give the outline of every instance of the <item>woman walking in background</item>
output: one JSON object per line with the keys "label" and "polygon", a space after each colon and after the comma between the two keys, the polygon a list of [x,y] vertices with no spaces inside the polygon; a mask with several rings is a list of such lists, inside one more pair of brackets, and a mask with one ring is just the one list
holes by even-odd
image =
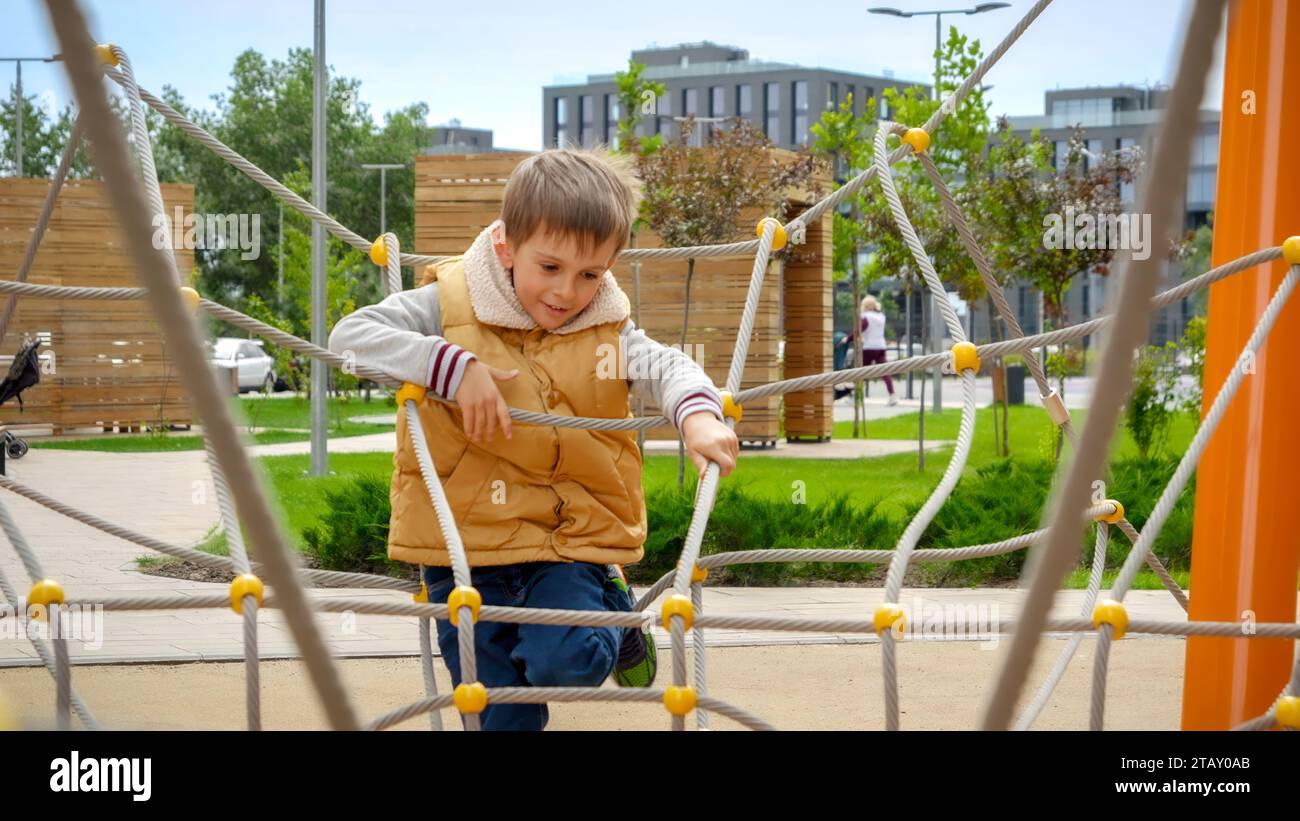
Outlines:
{"label": "woman walking in background", "polygon": [[[876,297],[867,294],[861,302],[860,326],[856,333],[846,336],[840,344],[851,349],[852,340],[861,339],[863,365],[883,364],[886,360],[885,316]],[[897,405],[898,400],[895,394],[892,379],[888,374],[883,377],[889,395],[888,405]],[[853,390],[836,388],[835,400],[849,394]]]}

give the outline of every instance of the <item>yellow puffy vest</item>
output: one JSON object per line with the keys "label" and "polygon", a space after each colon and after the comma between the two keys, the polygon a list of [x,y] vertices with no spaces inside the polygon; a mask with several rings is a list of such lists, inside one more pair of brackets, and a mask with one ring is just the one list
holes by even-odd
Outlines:
{"label": "yellow puffy vest", "polygon": [[[499,429],[491,442],[471,443],[464,434],[460,409],[430,398],[419,404],[419,416],[436,470],[441,480],[471,567],[539,561],[578,561],[627,564],[641,560],[646,533],[641,458],[633,431],[600,432],[513,423],[513,437],[507,441]],[[461,256],[439,262],[436,272],[444,338],[475,354],[483,364],[520,373],[512,380],[496,383],[508,406],[559,415],[614,418],[631,416],[625,379],[596,378],[601,355],[620,350],[620,321],[559,335],[541,329],[515,330],[480,323],[473,312]],[[405,411],[397,414],[388,555],[393,560],[437,566],[450,566],[446,544],[411,444]]]}

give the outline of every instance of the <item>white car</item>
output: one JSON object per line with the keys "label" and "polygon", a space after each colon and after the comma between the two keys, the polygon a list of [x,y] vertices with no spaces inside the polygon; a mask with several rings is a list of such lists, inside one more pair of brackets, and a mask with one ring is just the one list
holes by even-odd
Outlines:
{"label": "white car", "polygon": [[240,392],[262,390],[270,392],[276,388],[276,379],[273,368],[274,359],[266,353],[260,340],[224,337],[216,339],[212,349],[212,364],[219,369],[234,369],[238,371],[238,384]]}

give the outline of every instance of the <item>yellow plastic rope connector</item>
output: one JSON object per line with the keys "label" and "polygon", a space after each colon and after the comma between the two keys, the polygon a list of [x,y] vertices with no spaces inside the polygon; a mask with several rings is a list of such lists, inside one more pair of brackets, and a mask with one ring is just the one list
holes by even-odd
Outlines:
{"label": "yellow plastic rope connector", "polygon": [[263,582],[255,575],[250,573],[240,575],[233,579],[230,586],[230,593],[231,607],[234,612],[243,615],[243,600],[245,596],[250,594],[255,597],[257,605],[261,606],[263,600],[264,588]]}

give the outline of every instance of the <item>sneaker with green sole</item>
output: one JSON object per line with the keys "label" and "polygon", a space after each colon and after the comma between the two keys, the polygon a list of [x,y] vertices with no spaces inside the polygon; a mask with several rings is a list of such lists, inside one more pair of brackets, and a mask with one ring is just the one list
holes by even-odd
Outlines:
{"label": "sneaker with green sole", "polygon": [[[629,627],[624,629],[623,637],[613,672],[612,677],[617,685],[623,687],[648,687],[653,684],[657,670],[657,648],[650,628]],[[626,594],[631,607],[635,602],[621,569],[618,565],[610,565],[609,580]]]}

